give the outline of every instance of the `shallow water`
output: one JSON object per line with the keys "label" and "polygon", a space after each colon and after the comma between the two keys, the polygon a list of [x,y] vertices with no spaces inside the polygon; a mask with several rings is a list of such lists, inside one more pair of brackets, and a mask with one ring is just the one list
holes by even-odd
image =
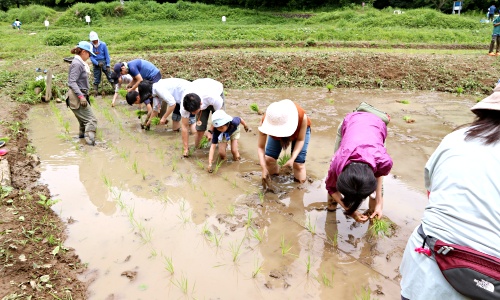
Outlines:
{"label": "shallow water", "polygon": [[[473,98],[440,93],[408,93],[396,91],[369,91],[337,90],[327,94],[324,89],[275,89],[271,90],[229,90],[226,99],[227,113],[244,118],[253,130],[250,134],[242,131],[239,145],[242,162],[233,162],[231,158],[214,175],[205,172],[208,150],[197,150],[190,159],[181,159],[181,135],[161,125],[148,132],[141,131],[133,108],[123,104],[111,109],[109,99],[98,98],[93,110],[99,120],[100,140],[95,147],[89,147],[76,138],[78,127],[72,112],[62,104],[40,105],[31,110],[29,126],[33,143],[41,159],[42,182],[48,184],[54,198],[62,199],[53,208],[68,224],[66,247],[74,248],[89,270],[81,279],[92,281],[90,288],[91,299],[175,299],[184,297],[202,299],[352,299],[370,289],[373,297],[395,299],[399,297],[398,268],[408,235],[418,223],[427,202],[423,185],[423,170],[425,162],[443,137],[457,126],[472,120],[473,116],[469,109],[473,104]],[[368,224],[356,224],[339,210],[335,213],[326,213],[326,191],[323,183],[333,151],[336,129],[345,114],[353,110],[363,100],[389,113],[392,119],[388,129],[387,148],[395,163],[392,172],[384,181],[384,214],[398,226],[391,237],[371,237]],[[281,194],[262,193],[256,147],[257,129],[260,117],[248,109],[250,103],[257,103],[262,111],[273,101],[286,98],[297,101],[312,119],[312,135],[306,163],[310,182],[299,185],[285,177]],[[69,122],[69,138],[64,138],[64,122]],[[415,123],[408,124],[403,119],[404,115],[413,118]],[[173,264],[173,275],[168,270],[168,260]],[[407,99],[409,104],[397,103]]]}

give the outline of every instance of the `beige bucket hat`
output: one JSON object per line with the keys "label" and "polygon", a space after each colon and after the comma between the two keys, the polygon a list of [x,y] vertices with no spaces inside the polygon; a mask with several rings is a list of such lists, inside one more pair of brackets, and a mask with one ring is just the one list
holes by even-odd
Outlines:
{"label": "beige bucket hat", "polygon": [[492,94],[476,104],[471,108],[471,111],[480,110],[478,109],[493,110],[500,110],[500,84],[494,88],[493,93],[494,94]]}
{"label": "beige bucket hat", "polygon": [[271,104],[267,107],[265,118],[261,126],[258,127],[259,131],[265,134],[277,137],[288,137],[292,135],[296,130],[298,125],[298,111],[296,106],[291,100],[285,99]]}

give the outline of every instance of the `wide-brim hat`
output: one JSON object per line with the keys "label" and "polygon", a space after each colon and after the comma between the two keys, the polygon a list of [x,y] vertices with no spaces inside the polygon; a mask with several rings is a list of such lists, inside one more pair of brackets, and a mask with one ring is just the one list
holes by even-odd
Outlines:
{"label": "wide-brim hat", "polygon": [[224,125],[232,121],[234,119],[224,111],[222,110],[216,110],[212,115],[212,122],[214,127],[219,127]]}
{"label": "wide-brim hat", "polygon": [[472,112],[475,112],[475,110],[499,110],[500,112],[500,84],[494,88],[493,92],[494,93],[489,96],[485,98],[473,106],[471,109]]}
{"label": "wide-brim hat", "polygon": [[287,99],[272,103],[267,109],[264,120],[261,126],[258,127],[259,131],[265,134],[277,137],[288,137],[292,135],[297,129],[298,125],[298,111],[296,105],[290,100]]}
{"label": "wide-brim hat", "polygon": [[92,46],[89,42],[85,41],[80,41],[77,46],[79,48],[88,51],[91,55],[95,56],[94,52],[92,50]]}

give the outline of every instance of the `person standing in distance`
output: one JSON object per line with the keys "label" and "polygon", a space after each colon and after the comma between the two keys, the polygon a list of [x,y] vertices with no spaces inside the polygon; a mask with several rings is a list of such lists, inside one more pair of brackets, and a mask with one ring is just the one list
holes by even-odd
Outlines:
{"label": "person standing in distance", "polygon": [[97,32],[91,31],[89,35],[89,38],[92,44],[94,56],[90,56],[93,66],[93,70],[94,84],[93,82],[94,90],[94,96],[97,97],[98,93],[98,88],[101,81],[101,74],[104,73],[107,79],[113,87],[114,85],[114,81],[111,77],[110,71],[110,58],[107,46],[103,41],[100,41]]}

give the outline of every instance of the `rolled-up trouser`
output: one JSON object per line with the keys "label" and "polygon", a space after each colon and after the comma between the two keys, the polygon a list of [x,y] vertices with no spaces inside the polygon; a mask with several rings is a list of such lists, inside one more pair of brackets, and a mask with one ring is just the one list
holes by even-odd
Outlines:
{"label": "rolled-up trouser", "polygon": [[80,128],[80,132],[96,132],[97,124],[97,120],[89,104],[85,107],[80,106],[78,109],[71,109],[75,115],[79,123]]}

